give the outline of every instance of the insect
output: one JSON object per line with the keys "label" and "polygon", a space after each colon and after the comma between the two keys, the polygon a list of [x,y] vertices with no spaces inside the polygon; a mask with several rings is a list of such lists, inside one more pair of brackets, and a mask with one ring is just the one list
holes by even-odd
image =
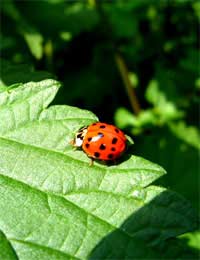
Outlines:
{"label": "insect", "polygon": [[75,137],[73,141],[71,142],[74,147],[81,147],[86,154],[92,159],[91,164],[92,165],[94,159],[105,161],[114,161],[120,157],[126,149],[127,139],[124,133],[119,129],[113,125],[101,122],[97,122],[92,124],[88,126],[83,127],[77,132]]}

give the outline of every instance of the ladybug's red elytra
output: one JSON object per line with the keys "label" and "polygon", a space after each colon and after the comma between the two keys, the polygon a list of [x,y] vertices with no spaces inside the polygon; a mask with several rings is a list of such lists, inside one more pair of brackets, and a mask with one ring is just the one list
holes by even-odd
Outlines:
{"label": "ladybug's red elytra", "polygon": [[77,132],[75,137],[72,143],[74,147],[81,147],[83,150],[90,158],[105,161],[114,161],[120,157],[126,149],[127,139],[124,133],[119,129],[115,126],[107,123],[97,122],[85,127],[83,127]]}

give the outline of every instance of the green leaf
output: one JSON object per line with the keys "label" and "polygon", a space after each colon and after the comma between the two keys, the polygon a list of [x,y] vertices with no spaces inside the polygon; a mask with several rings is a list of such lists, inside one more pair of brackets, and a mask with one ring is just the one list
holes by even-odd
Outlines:
{"label": "green leaf", "polygon": [[161,106],[165,105],[166,101],[166,97],[164,93],[159,89],[159,84],[156,80],[152,80],[149,84],[145,95],[147,100],[155,106]]}
{"label": "green leaf", "polygon": [[170,120],[177,119],[183,116],[183,112],[177,109],[176,105],[172,102],[167,99],[165,92],[160,89],[159,82],[156,80],[152,80],[149,84],[145,94],[146,98],[154,107],[154,111],[159,117],[162,123],[163,122],[167,122]]}
{"label": "green leaf", "polygon": [[118,126],[123,129],[124,128],[131,128],[131,133],[132,131],[133,135],[137,134],[142,131],[141,130],[150,125],[152,125],[156,124],[158,120],[153,109],[149,109],[143,110],[136,116],[125,108],[122,107],[118,109],[117,110],[115,114],[115,121]]}
{"label": "green leaf", "polygon": [[200,149],[200,136],[199,132],[197,128],[193,126],[187,126],[184,121],[181,121],[177,123],[170,123],[170,125],[169,125],[172,132],[179,138],[189,144],[198,149]]}
{"label": "green leaf", "polygon": [[186,239],[188,240],[188,244],[192,247],[197,249],[200,250],[200,231],[198,230],[199,231],[187,233],[179,237],[184,240]]}
{"label": "green leaf", "polygon": [[43,54],[43,45],[42,47],[43,42],[43,38],[41,34],[35,30],[31,28],[28,29],[30,30],[25,30],[23,33],[24,37],[31,52],[36,59],[41,59]]}
{"label": "green leaf", "polygon": [[[97,162],[90,168],[89,159],[82,151],[74,150],[70,144],[76,131],[81,127],[92,123],[98,120],[96,116],[89,111],[67,106],[54,106],[48,107],[61,85],[55,80],[45,80],[40,82],[30,82],[7,90],[3,90],[0,94],[0,207],[0,228],[5,235],[7,240],[14,249],[19,259],[85,259],[96,254],[96,248],[100,248],[106,237],[106,251],[99,251],[102,259],[109,248],[119,258],[129,256],[144,256],[148,251],[148,256],[158,256],[156,246],[171,238],[196,228],[196,215],[189,204],[181,197],[160,187],[147,186],[165,173],[163,168],[140,157],[126,153],[117,165],[108,166]],[[112,245],[112,233],[116,235]],[[119,245],[119,253],[115,248]],[[135,245],[138,249],[134,250]]]}
{"label": "green leaf", "polygon": [[194,10],[195,15],[199,18],[200,18],[200,3],[196,1],[196,2],[193,3],[192,6]]}

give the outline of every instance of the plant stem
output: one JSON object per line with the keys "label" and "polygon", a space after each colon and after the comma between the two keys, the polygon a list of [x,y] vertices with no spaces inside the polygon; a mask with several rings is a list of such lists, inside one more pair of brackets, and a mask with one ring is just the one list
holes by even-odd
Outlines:
{"label": "plant stem", "polygon": [[126,65],[123,59],[119,53],[115,53],[115,60],[122,78],[123,82],[125,87],[131,104],[133,111],[136,115],[138,115],[141,109],[135,92],[134,87],[131,82],[128,74],[128,70]]}
{"label": "plant stem", "polygon": [[117,52],[117,47],[116,49],[115,43],[113,39],[112,33],[112,29],[111,25],[106,16],[103,10],[101,4],[103,3],[98,0],[92,0],[100,16],[103,23],[106,24],[106,27],[109,32],[109,36],[110,42],[113,47],[114,53],[114,58],[118,68],[125,87],[133,112],[137,115],[138,115],[141,110],[140,105],[137,98],[134,88],[134,87],[131,82],[128,74],[128,70],[126,64],[123,59],[121,55]]}

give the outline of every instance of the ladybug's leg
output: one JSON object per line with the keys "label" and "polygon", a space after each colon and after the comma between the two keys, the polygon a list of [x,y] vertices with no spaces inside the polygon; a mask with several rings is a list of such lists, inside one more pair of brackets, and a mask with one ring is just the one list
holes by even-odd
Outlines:
{"label": "ladybug's leg", "polygon": [[73,147],[75,143],[75,140],[74,139],[69,142],[69,145],[70,143]]}
{"label": "ladybug's leg", "polygon": [[89,166],[93,166],[94,159],[92,158],[90,158],[90,161]]}
{"label": "ladybug's leg", "polygon": [[79,147],[75,146],[75,140],[74,139],[70,141],[69,144],[73,146],[73,150],[77,150],[78,148]]}
{"label": "ladybug's leg", "polygon": [[107,161],[105,160],[101,160],[101,162],[103,165],[107,165]]}
{"label": "ladybug's leg", "polygon": [[113,160],[113,165],[117,165],[117,160],[115,160],[117,159]]}

